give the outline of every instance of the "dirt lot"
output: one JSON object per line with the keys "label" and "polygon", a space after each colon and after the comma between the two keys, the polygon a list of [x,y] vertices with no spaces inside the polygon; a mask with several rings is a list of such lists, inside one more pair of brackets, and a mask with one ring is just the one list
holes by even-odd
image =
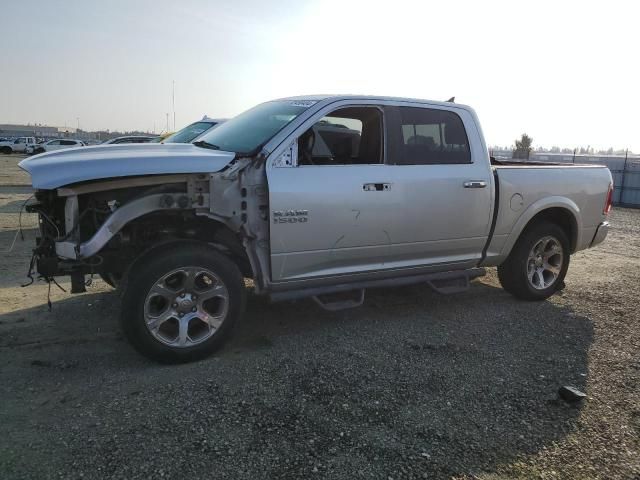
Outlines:
{"label": "dirt lot", "polygon": [[[273,305],[251,295],[246,318],[230,343],[217,356],[195,364],[168,367],[151,363],[134,352],[122,338],[117,325],[118,296],[98,279],[82,296],[51,289],[53,311],[47,312],[47,286],[40,282],[22,289],[34,235],[35,218],[24,214],[25,242],[18,240],[12,253],[5,253],[16,233],[19,207],[30,195],[26,177],[15,168],[17,156],[0,157],[0,368],[0,475],[1,479],[50,478],[479,478],[640,478],[640,296],[640,210],[614,209],[611,235],[603,246],[573,256],[565,291],[546,302],[528,303],[515,300],[500,288],[493,270],[467,293],[442,297],[421,286],[369,292],[364,308],[333,314],[321,310],[309,301]],[[584,404],[572,407],[556,398],[560,385],[572,385],[589,394]]]}

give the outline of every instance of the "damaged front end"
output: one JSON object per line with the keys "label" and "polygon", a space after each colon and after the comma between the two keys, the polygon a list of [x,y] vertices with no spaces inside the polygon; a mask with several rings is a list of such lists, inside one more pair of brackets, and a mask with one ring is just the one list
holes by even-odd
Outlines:
{"label": "damaged front end", "polygon": [[[36,243],[29,269],[28,276],[33,282],[33,269],[50,284],[56,276],[71,276],[72,293],[77,293],[85,291],[84,279],[86,274],[91,274],[98,265],[93,264],[101,259],[89,259],[85,261],[79,261],[74,258],[64,258],[58,254],[58,245],[63,242],[67,242],[76,237],[80,230],[80,223],[71,224],[78,211],[77,198],[68,203],[66,198],[59,197],[57,190],[37,190],[34,195],[36,201],[25,206],[26,212],[38,214],[39,233],[36,238]],[[92,215],[90,220],[98,223],[106,213],[94,206],[87,208],[87,213]]]}
{"label": "damaged front end", "polygon": [[34,202],[27,206],[27,211],[39,214],[39,232],[29,274],[34,270],[49,283],[57,276],[71,276],[72,293],[85,292],[85,277],[97,274],[113,286],[117,286],[140,255],[156,245],[183,239],[203,241],[216,247],[237,263],[245,277],[253,278],[257,291],[265,289],[269,275],[268,222],[268,195],[263,161],[258,161],[254,158],[239,158],[220,172],[206,174],[149,176],[89,182],[51,190],[36,190]]}

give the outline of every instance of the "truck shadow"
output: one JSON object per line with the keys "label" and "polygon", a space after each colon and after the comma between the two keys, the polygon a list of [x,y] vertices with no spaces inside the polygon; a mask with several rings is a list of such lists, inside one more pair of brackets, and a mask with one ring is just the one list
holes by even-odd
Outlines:
{"label": "truck shadow", "polygon": [[[580,405],[569,405],[558,399],[556,390],[563,385],[571,385],[585,392],[588,372],[588,351],[593,339],[593,325],[591,321],[551,302],[530,303],[516,300],[500,288],[477,282],[469,292],[454,296],[440,296],[424,286],[369,291],[364,308],[336,313],[324,312],[310,302],[300,302],[296,305],[270,305],[261,298],[251,302],[246,321],[230,349],[261,348],[289,337],[312,336],[303,342],[306,361],[305,368],[293,367],[288,388],[297,398],[313,398],[317,405],[317,421],[328,427],[336,415],[366,439],[366,449],[358,450],[368,461],[376,463],[376,458],[398,474],[410,455],[425,461],[426,471],[437,477],[448,477],[462,473],[490,471],[522,454],[530,454],[563,437],[573,429],[580,412]],[[335,406],[341,402],[350,404],[346,412]]]}
{"label": "truck shadow", "polygon": [[[519,302],[497,287],[476,281],[469,292],[444,298],[422,286],[370,291],[363,308],[335,313],[324,312],[311,301],[276,304],[250,294],[247,315],[228,344],[215,356],[199,363],[177,366],[158,366],[135,353],[121,337],[114,318],[120,309],[114,292],[91,293],[55,302],[50,315],[43,306],[0,315],[0,359],[11,355],[16,374],[27,374],[37,367],[27,366],[35,359],[44,359],[46,365],[79,365],[72,374],[51,368],[51,383],[63,375],[71,390],[88,379],[119,377],[119,388],[104,387],[98,393],[78,386],[73,396],[96,412],[108,410],[115,397],[120,410],[137,412],[126,419],[144,442],[161,433],[145,426],[159,420],[152,411],[133,408],[142,396],[171,395],[176,404],[196,398],[211,404],[222,417],[233,410],[243,413],[239,424],[218,417],[205,424],[204,436],[210,444],[225,442],[236,458],[277,451],[279,461],[246,478],[285,476],[295,464],[304,470],[310,455],[316,463],[337,466],[341,478],[353,478],[361,470],[401,477],[403,469],[436,478],[495,471],[499,465],[537,451],[572,432],[580,412],[580,406],[569,406],[556,398],[557,388],[569,384],[585,392],[588,372],[587,353],[594,337],[592,321],[550,301],[535,303]],[[100,465],[109,435],[108,424],[100,429],[80,425],[92,443],[79,442],[83,435],[74,435],[64,455],[82,451]],[[195,414],[172,424],[172,432],[160,434],[186,438],[203,416]],[[40,407],[58,422],[76,414],[57,405]],[[224,462],[224,455],[210,458],[206,471]]]}

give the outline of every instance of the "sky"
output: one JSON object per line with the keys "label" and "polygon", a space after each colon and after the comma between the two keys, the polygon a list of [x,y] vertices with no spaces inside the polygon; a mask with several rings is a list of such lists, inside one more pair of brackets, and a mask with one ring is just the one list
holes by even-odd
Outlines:
{"label": "sky", "polygon": [[478,113],[488,144],[509,146],[524,132],[533,137],[535,146],[627,148],[640,153],[640,35],[637,31],[640,5],[632,1],[556,1],[426,0],[409,1],[291,0],[273,1],[251,0],[127,0],[82,1],[68,0],[5,0],[1,6],[3,26],[0,30],[0,123],[34,123],[95,129],[166,131],[168,112],[173,131],[172,86],[175,81],[175,125],[177,129],[204,116],[230,117],[262,101],[287,96],[320,93],[342,93],[384,95],[441,100],[455,96],[457,102],[473,106]]}

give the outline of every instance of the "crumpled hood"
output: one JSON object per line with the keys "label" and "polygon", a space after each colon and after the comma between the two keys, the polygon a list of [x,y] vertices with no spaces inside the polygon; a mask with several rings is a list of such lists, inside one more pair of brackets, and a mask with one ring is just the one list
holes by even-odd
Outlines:
{"label": "crumpled hood", "polygon": [[110,145],[74,148],[40,154],[20,161],[19,166],[30,174],[34,188],[43,189],[52,189],[84,181],[143,175],[194,173],[212,173],[221,170],[235,157],[235,153],[207,149],[188,144],[128,144],[126,145]]}

